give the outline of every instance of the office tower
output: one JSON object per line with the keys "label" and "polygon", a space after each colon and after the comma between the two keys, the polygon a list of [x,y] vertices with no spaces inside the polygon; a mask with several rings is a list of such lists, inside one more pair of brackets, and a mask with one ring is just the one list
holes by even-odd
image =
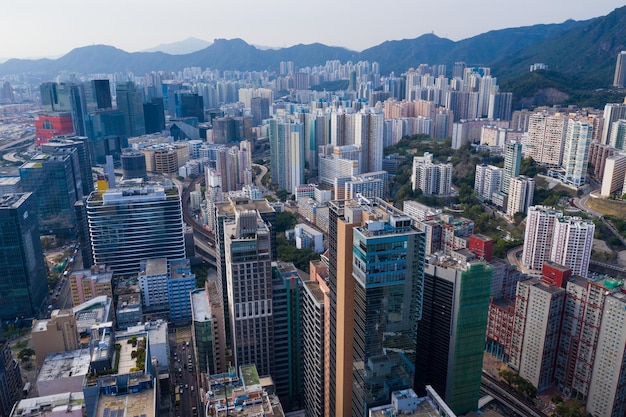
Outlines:
{"label": "office tower", "polygon": [[595,228],[595,224],[590,220],[585,220],[579,217],[575,217],[563,216],[555,224],[553,239],[550,256],[551,261],[572,269],[573,273],[578,275],[587,276],[589,263],[593,241]]}
{"label": "office tower", "polygon": [[480,392],[483,355],[491,290],[492,270],[485,262],[459,263],[448,258],[425,265],[422,311],[421,319],[417,323],[417,357],[415,371],[415,388],[417,393],[424,392],[426,385],[430,385],[441,395],[455,414],[462,414],[477,409]]}
{"label": "office tower", "polygon": [[163,97],[164,104],[164,108],[167,112],[170,117],[173,117],[176,113],[176,102],[175,97],[176,93],[182,89],[182,83],[175,81],[167,80],[162,82],[162,92],[158,96]]}
{"label": "office tower", "polygon": [[331,202],[329,234],[329,271],[331,344],[330,361],[330,415],[366,415],[370,407],[389,402],[391,391],[411,386],[414,378],[416,324],[420,317],[423,275],[424,235],[415,228],[407,215],[379,199],[362,199]]}
{"label": "office tower", "polygon": [[234,191],[240,189],[241,185],[238,180],[238,168],[237,147],[233,147],[229,148],[225,147],[221,147],[216,150],[216,172],[221,178],[221,191],[224,192]]}
{"label": "office tower", "polygon": [[226,372],[227,368],[224,312],[221,293],[219,293],[215,282],[208,280],[203,289],[196,289],[191,292],[192,329],[192,337],[194,353],[200,373],[213,374]]}
{"label": "office tower", "polygon": [[567,129],[562,167],[565,169],[565,175],[564,182],[575,187],[580,187],[586,183],[586,179],[589,156],[589,149],[592,138],[592,133],[593,129],[592,125],[583,120],[570,120],[567,126]]}
{"label": "office tower", "polygon": [[103,193],[94,192],[87,198],[86,209],[91,241],[92,252],[95,264],[109,266],[116,276],[139,272],[139,263],[141,259],[157,258],[180,259],[185,257],[185,250],[182,217],[181,199],[177,188],[150,184],[145,187],[129,187],[107,190]]}
{"label": "office tower", "polygon": [[603,129],[601,139],[601,143],[605,144],[609,144],[612,136],[612,132],[615,125],[614,123],[618,121],[626,118],[626,103],[606,103],[604,110],[603,118],[604,120],[603,125]]}
{"label": "office tower", "polygon": [[87,82],[83,83],[83,87],[85,96],[85,105],[87,112],[92,112],[99,109],[112,109],[112,99],[109,79],[94,79]]}
{"label": "office tower", "polygon": [[305,160],[304,137],[303,127],[301,123],[296,123],[283,119],[272,119],[270,122],[270,131],[269,138],[270,144],[271,178],[272,182],[278,184],[279,188],[284,189],[291,193],[295,192],[295,187],[304,183],[304,164]]}
{"label": "office tower", "polygon": [[622,51],[617,55],[616,66],[614,76],[613,86],[619,88],[624,88],[626,85],[626,51]]}
{"label": "office tower", "polygon": [[495,120],[511,120],[512,99],[512,93],[510,92],[501,93],[491,93],[489,96],[487,118]]}
{"label": "office tower", "polygon": [[626,154],[616,154],[606,158],[605,163],[604,173],[602,177],[602,182],[600,194],[603,197],[608,197],[617,194],[618,198],[622,196],[622,190],[624,186],[626,174]]}
{"label": "office tower", "polygon": [[0,414],[7,416],[11,416],[15,404],[22,398],[22,392],[23,384],[19,365],[18,361],[13,359],[9,342],[2,341],[0,344]]}
{"label": "office tower", "polygon": [[611,130],[609,141],[610,146],[617,149],[626,151],[626,120],[621,119],[614,122]]}
{"label": "office tower", "polygon": [[362,152],[360,166],[361,172],[373,172],[382,170],[383,148],[383,127],[384,117],[381,110],[369,108],[361,111],[353,116],[354,126],[354,144],[361,147]]}
{"label": "office tower", "polygon": [[318,417],[330,415],[328,410],[330,349],[329,343],[330,331],[330,321],[329,312],[330,306],[329,289],[327,284],[328,274],[328,266],[322,261],[310,261],[310,279],[304,282],[303,294],[301,307],[302,341],[302,362],[303,406],[309,416]]}
{"label": "office tower", "polygon": [[522,257],[521,264],[533,270],[541,270],[544,262],[550,260],[551,253],[554,240],[554,233],[555,225],[563,216],[562,212],[554,210],[553,208],[542,206],[532,206],[528,208],[528,214],[526,219],[526,223],[523,252]]}
{"label": "office tower", "polygon": [[39,227],[36,212],[36,203],[31,192],[21,194],[7,194],[0,199],[0,245],[3,256],[0,259],[0,269],[5,272],[0,278],[0,293],[3,301],[0,305],[0,319],[13,321],[33,318],[38,314],[45,300],[48,288],[45,263],[39,235]]}
{"label": "office tower", "polygon": [[72,116],[70,112],[41,112],[34,115],[35,134],[36,142],[38,146],[59,135],[70,135],[75,133]]}
{"label": "office tower", "polygon": [[46,143],[41,145],[41,152],[54,154],[59,149],[72,148],[76,150],[80,172],[80,177],[82,188],[82,195],[85,196],[89,195],[94,189],[94,183],[92,171],[92,166],[89,149],[89,138],[82,136],[71,136],[73,137],[61,138],[56,138]]}
{"label": "office tower", "polygon": [[126,137],[135,137],[144,135],[146,133],[143,109],[143,105],[144,101],[142,91],[138,89],[133,82],[121,82],[116,84],[116,101],[118,110],[124,114]]}
{"label": "office tower", "polygon": [[146,157],[144,153],[130,149],[124,149],[121,155],[121,161],[122,173],[123,179],[138,178],[147,178]]}
{"label": "office tower", "polygon": [[475,183],[474,189],[480,198],[490,202],[493,194],[498,192],[501,187],[503,169],[494,166],[482,164],[476,166]]}
{"label": "office tower", "polygon": [[270,100],[265,97],[252,97],[250,100],[250,105],[251,113],[253,120],[253,126],[260,126],[263,120],[269,119],[270,116],[269,111]]}
{"label": "office tower", "polygon": [[202,96],[187,92],[179,92],[175,94],[176,116],[178,118],[195,117],[198,122],[202,123],[205,121],[204,116],[204,109]]}
{"label": "office tower", "polygon": [[302,349],[302,324],[301,301],[303,297],[303,286],[302,279],[293,263],[280,262],[272,263],[272,302],[274,358],[273,369],[271,375],[275,385],[275,392],[280,399],[283,409],[287,411],[301,409],[303,384],[302,377]]}
{"label": "office tower", "polygon": [[73,148],[62,148],[51,154],[38,154],[19,168],[22,185],[24,190],[33,193],[33,198],[37,206],[37,213],[41,234],[67,234],[71,235],[75,233],[76,221],[74,209],[74,204],[82,198],[82,185],[77,151]]}
{"label": "office tower", "polygon": [[533,203],[533,195],[535,187],[535,183],[534,179],[522,175],[511,178],[508,197],[506,214],[511,218],[518,212],[526,213],[528,209]]}
{"label": "office tower", "polygon": [[518,142],[510,142],[505,145],[505,154],[504,165],[502,175],[501,191],[508,194],[509,192],[510,182],[511,178],[519,176],[522,158],[522,144]]}
{"label": "office tower", "polygon": [[86,136],[85,123],[86,110],[83,86],[69,83],[61,83],[48,82],[40,84],[40,90],[42,105],[44,112],[71,112],[75,135]]}
{"label": "office tower", "polygon": [[423,157],[414,157],[413,161],[411,181],[413,190],[421,189],[424,195],[446,196],[450,194],[451,190],[452,174],[452,163],[446,163],[434,164],[432,161],[432,154],[426,152]]}
{"label": "office tower", "polygon": [[535,113],[529,117],[528,131],[522,140],[523,150],[524,157],[530,157],[538,163],[554,167],[561,167],[568,119],[565,115],[560,113],[550,114],[544,112],[542,113]]}
{"label": "office tower", "polygon": [[152,97],[149,101],[143,104],[144,118],[145,128],[146,134],[157,133],[165,130],[165,118],[163,97]]}
{"label": "office tower", "polygon": [[272,374],[274,361],[274,322],[272,302],[272,274],[271,267],[272,253],[270,228],[256,210],[237,210],[235,214],[235,221],[224,224],[224,238],[229,316],[235,365],[256,364],[261,375]]}

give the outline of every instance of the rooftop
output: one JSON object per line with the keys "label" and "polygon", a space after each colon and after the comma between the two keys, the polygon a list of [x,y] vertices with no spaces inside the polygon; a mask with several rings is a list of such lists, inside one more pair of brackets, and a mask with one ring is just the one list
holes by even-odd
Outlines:
{"label": "rooftop", "polygon": [[[95,413],[95,417],[120,417],[124,416],[131,417],[141,417],[154,416],[156,412],[155,407],[155,395],[154,388],[142,390],[138,392],[132,392],[127,395],[116,396],[112,395],[100,395],[97,404],[97,408]],[[136,383],[136,378],[129,379],[129,385]]]}
{"label": "rooftop", "polygon": [[82,392],[67,393],[57,394],[47,396],[30,398],[20,400],[13,411],[12,416],[17,417],[41,417],[62,415],[68,417],[83,417],[84,397]]}
{"label": "rooftop", "polygon": [[36,381],[48,381],[60,379],[87,375],[89,369],[91,358],[89,349],[81,349],[77,350],[54,353],[49,353],[46,357],[38,377]]}

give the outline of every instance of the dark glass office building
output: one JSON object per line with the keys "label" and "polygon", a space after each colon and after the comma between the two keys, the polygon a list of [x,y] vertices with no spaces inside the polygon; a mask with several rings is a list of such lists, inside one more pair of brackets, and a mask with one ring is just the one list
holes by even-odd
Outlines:
{"label": "dark glass office building", "polygon": [[8,194],[0,198],[0,269],[2,273],[0,277],[0,318],[3,324],[35,318],[45,301],[48,288],[45,263],[38,230],[39,227],[33,193],[21,193],[19,194]]}

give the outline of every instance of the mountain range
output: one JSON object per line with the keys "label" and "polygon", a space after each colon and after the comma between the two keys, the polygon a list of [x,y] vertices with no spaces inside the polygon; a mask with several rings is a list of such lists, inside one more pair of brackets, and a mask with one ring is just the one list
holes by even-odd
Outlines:
{"label": "mountain range", "polygon": [[328,60],[379,62],[381,74],[388,74],[392,71],[399,74],[422,63],[448,65],[449,73],[454,62],[463,61],[470,66],[488,66],[499,79],[517,76],[527,73],[531,64],[539,62],[545,63],[553,70],[590,80],[597,88],[611,85],[617,53],[626,49],[626,5],[605,16],[583,21],[569,20],[559,24],[546,24],[490,31],[461,41],[454,41],[431,34],[426,34],[414,39],[388,41],[360,52],[316,43],[307,45],[301,44],[286,48],[264,50],[251,45],[240,39],[217,39],[206,48],[193,52],[173,55],[159,51],[130,53],[108,45],[96,45],[77,48],[57,59],[11,59],[0,65],[0,74],[55,74],[66,71],[87,74],[131,71],[136,74],[159,70],[176,71],[192,66],[222,70],[264,70],[277,71],[281,61],[293,61],[298,67],[322,65]]}

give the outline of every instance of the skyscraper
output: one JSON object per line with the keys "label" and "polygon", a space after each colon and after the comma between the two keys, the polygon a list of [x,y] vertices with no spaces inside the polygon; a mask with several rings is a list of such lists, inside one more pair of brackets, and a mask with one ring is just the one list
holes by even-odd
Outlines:
{"label": "skyscraper", "polygon": [[541,112],[530,115],[528,130],[522,140],[524,156],[533,158],[537,163],[555,167],[561,166],[568,119],[565,115],[560,113],[550,114],[546,112]]}
{"label": "skyscraper", "polygon": [[185,250],[182,217],[181,199],[177,187],[166,188],[159,185],[149,185],[145,187],[126,187],[108,190],[103,193],[93,191],[87,200],[86,209],[92,248],[92,252],[95,264],[110,266],[116,276],[139,272],[139,264],[142,259],[158,258],[179,259],[185,258]]}
{"label": "skyscraper", "polygon": [[353,116],[354,124],[354,144],[361,147],[361,161],[360,166],[361,172],[373,172],[382,170],[383,150],[383,131],[384,117],[382,111],[372,108],[361,110],[361,111]]}
{"label": "skyscraper", "polygon": [[37,215],[39,219],[39,224],[42,234],[75,233],[76,221],[74,204],[82,198],[83,192],[80,167],[77,150],[73,148],[61,148],[50,154],[38,154],[19,168],[23,190],[33,193],[33,198],[37,205]]}
{"label": "skyscraper", "polygon": [[445,401],[457,415],[477,409],[481,384],[483,351],[484,351],[492,278],[492,269],[485,262],[459,263],[450,259],[446,259],[425,265],[422,310],[422,315],[417,325],[417,357],[415,369],[415,388],[418,395],[425,391],[425,386],[430,385],[443,396]]}
{"label": "skyscraper", "polygon": [[415,375],[415,362],[417,322],[421,316],[421,307],[425,244],[424,235],[415,228],[409,216],[378,199],[362,200],[334,201],[331,208],[329,243],[329,278],[331,313],[331,354],[330,358],[331,384],[331,414],[361,416],[367,415],[369,407],[389,403],[391,391],[412,386]]}
{"label": "skyscraper", "polygon": [[626,51],[622,51],[617,55],[616,66],[614,76],[613,86],[619,88],[624,88],[626,85]]}
{"label": "skyscraper", "polygon": [[261,126],[262,121],[269,118],[269,111],[270,99],[263,97],[251,97],[250,102],[251,114],[253,118],[253,126]]}
{"label": "skyscraper", "polygon": [[565,141],[564,153],[562,166],[565,170],[565,175],[564,182],[575,187],[581,187],[586,183],[586,179],[589,156],[589,150],[592,139],[593,126],[584,120],[569,120],[567,127],[567,131]]}
{"label": "skyscraper", "polygon": [[512,218],[518,212],[526,213],[528,209],[533,203],[533,195],[535,187],[535,183],[534,179],[521,175],[510,179],[509,193],[507,203],[506,215]]}
{"label": "skyscraper", "polygon": [[501,191],[508,194],[510,185],[511,178],[518,176],[520,171],[522,156],[522,144],[518,142],[510,142],[505,145],[505,153],[504,166],[502,176]]}
{"label": "skyscraper", "polygon": [[578,217],[563,216],[562,212],[543,206],[531,206],[528,210],[525,233],[524,246],[521,264],[535,270],[541,270],[545,261],[551,261],[571,269],[576,274],[587,276],[595,226],[592,221],[582,219]]}
{"label": "skyscraper", "polygon": [[552,208],[543,206],[532,206],[528,208],[528,214],[526,220],[523,254],[521,264],[535,270],[541,270],[544,262],[550,260],[550,256],[554,239],[554,231],[555,223],[563,216],[562,212],[556,210]]}
{"label": "skyscraper", "polygon": [[21,194],[8,194],[0,198],[0,250],[3,255],[0,259],[0,269],[5,272],[0,276],[0,294],[2,294],[2,303],[0,303],[0,318],[3,322],[7,320],[26,319],[34,318],[40,310],[45,299],[48,290],[45,261],[39,235],[39,228],[34,197],[31,192]]}
{"label": "skyscraper", "polygon": [[615,125],[614,123],[618,121],[626,118],[626,103],[607,103],[605,106],[603,115],[604,121],[602,134],[601,139],[601,143],[605,144],[609,144],[612,136],[612,132]]}
{"label": "skyscraper", "polygon": [[258,212],[253,210],[236,210],[234,222],[224,224],[226,272],[229,314],[234,356],[236,365],[255,364],[261,376],[271,374],[274,362],[274,324],[272,294],[272,273],[271,268],[272,252],[270,228],[261,218]]}
{"label": "skyscraper", "polygon": [[61,138],[56,138],[46,143],[41,145],[41,151],[47,153],[55,153],[58,149],[75,148],[80,171],[80,179],[82,187],[82,195],[85,196],[89,195],[94,189],[94,181],[92,175],[92,167],[89,149],[89,138],[82,136],[71,136],[73,137]]}
{"label": "skyscraper", "polygon": [[480,198],[490,202],[493,194],[498,192],[500,189],[502,181],[502,169],[491,165],[476,165],[475,184],[474,188]]}
{"label": "skyscraper", "polygon": [[143,109],[143,95],[141,91],[137,89],[134,83],[129,81],[129,82],[116,83],[116,101],[119,112],[120,111],[124,114],[126,135],[128,137],[135,137],[144,135],[146,133]]}
{"label": "skyscraper", "polygon": [[288,120],[270,119],[270,157],[272,169],[271,174],[272,182],[278,184],[279,188],[284,189],[291,193],[295,193],[295,187],[304,183],[304,168],[305,156],[303,127],[301,123],[296,123]]}

